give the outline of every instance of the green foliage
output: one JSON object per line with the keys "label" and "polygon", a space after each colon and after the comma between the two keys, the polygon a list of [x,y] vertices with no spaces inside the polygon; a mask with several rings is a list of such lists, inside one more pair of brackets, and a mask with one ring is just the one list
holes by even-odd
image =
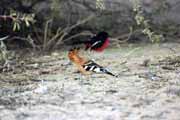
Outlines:
{"label": "green foliage", "polygon": [[96,9],[104,10],[105,8],[104,0],[96,0]]}
{"label": "green foliage", "polygon": [[52,0],[51,7],[52,10],[54,11],[58,11],[59,13],[61,1],[59,0]]}
{"label": "green foliage", "polygon": [[[47,19],[49,19],[57,17],[61,17],[61,9],[62,1],[60,0],[52,0],[51,3],[51,7],[52,13],[51,11],[51,16],[49,17],[52,17]],[[68,1],[67,0],[67,2],[68,2]]]}
{"label": "green foliage", "polygon": [[35,23],[34,16],[35,18],[35,14],[30,14],[20,13],[15,11],[11,11],[10,16],[13,21],[13,31],[19,31],[21,27],[21,24],[24,22],[26,26],[26,27],[30,27],[31,22],[32,23]]}
{"label": "green foliage", "polygon": [[158,34],[152,30],[152,28],[150,24],[150,21],[149,20],[145,18],[144,14],[144,10],[143,12],[142,7],[139,0],[135,0],[135,2],[133,8],[134,13],[135,11],[135,16],[136,24],[141,27],[142,27],[142,33],[146,35],[147,35],[147,36],[151,42],[156,43],[154,42],[159,42],[164,40],[164,38],[162,34]]}

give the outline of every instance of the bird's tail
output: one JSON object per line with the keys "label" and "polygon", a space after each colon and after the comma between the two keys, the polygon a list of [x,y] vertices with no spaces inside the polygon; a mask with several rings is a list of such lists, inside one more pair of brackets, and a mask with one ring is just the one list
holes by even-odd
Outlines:
{"label": "bird's tail", "polygon": [[118,77],[118,76],[107,70],[104,71],[104,72],[109,75],[113,76],[114,77]]}

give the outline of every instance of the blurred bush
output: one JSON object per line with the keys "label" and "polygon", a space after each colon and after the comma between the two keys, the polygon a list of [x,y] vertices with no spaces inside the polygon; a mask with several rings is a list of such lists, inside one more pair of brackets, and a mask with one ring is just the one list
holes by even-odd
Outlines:
{"label": "blurred bush", "polygon": [[[149,40],[155,42],[163,40],[164,41],[173,41],[176,40],[177,42],[180,35],[179,29],[180,21],[180,12],[179,14],[180,5],[178,1],[176,0],[135,0],[126,1],[124,0],[98,0],[94,1],[90,0],[1,0],[0,3],[1,6],[0,11],[0,15],[12,16],[12,11],[15,11],[16,17],[25,18],[29,18],[22,22],[17,19],[0,19],[0,37],[5,37],[3,36],[9,35],[11,38],[14,37],[13,41],[20,40],[26,43],[19,46],[28,46],[38,48],[43,48],[44,42],[47,43],[47,40],[51,40],[57,33],[59,31],[65,31],[66,34],[63,39],[67,39],[69,37],[81,32],[86,31],[90,31],[94,33],[104,30],[109,32],[112,37],[116,37],[117,40],[128,39],[128,41],[135,42],[138,40],[149,41]],[[70,28],[74,25],[91,15],[94,15],[95,17],[87,22],[80,24],[69,31],[65,28]],[[62,39],[61,36],[57,37],[48,49],[53,48],[52,44]],[[137,1],[140,7],[137,7]],[[130,32],[130,36],[126,36]],[[33,20],[29,17],[32,16]],[[32,22],[27,22],[26,20],[30,21]],[[48,21],[52,21],[47,24]]]}

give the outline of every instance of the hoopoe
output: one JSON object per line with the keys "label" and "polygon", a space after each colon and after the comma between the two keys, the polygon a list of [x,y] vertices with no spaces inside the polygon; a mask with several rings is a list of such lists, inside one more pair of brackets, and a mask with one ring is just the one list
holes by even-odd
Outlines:
{"label": "hoopoe", "polygon": [[105,68],[103,66],[99,65],[93,61],[92,60],[88,60],[80,56],[79,55],[79,49],[74,48],[76,49],[71,49],[68,54],[68,56],[71,62],[72,61],[77,66],[79,71],[84,74],[87,75],[87,74],[91,74],[92,72],[99,73],[103,73],[113,76],[118,77],[112,73]]}
{"label": "hoopoe", "polygon": [[108,46],[110,41],[109,38],[109,36],[107,32],[101,31],[103,32],[100,32],[94,36],[89,39],[90,40],[84,41],[78,41],[73,44],[77,44],[75,45],[80,44],[84,44],[85,46],[85,50],[95,51],[97,52],[101,52],[105,50]]}

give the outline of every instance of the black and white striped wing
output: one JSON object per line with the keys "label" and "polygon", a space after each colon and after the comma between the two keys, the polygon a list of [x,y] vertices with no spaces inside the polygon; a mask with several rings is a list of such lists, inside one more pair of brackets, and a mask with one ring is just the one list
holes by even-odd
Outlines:
{"label": "black and white striped wing", "polygon": [[101,66],[94,62],[94,61],[91,60],[89,61],[83,65],[83,68],[87,71],[91,71],[97,73],[105,73],[110,75],[115,76],[114,74],[110,72],[105,68]]}
{"label": "black and white striped wing", "polygon": [[102,71],[103,67],[97,64],[93,61],[89,61],[83,65],[83,67],[86,71],[90,71],[98,73],[102,73]]}
{"label": "black and white striped wing", "polygon": [[102,45],[102,40],[101,42],[100,40],[95,42],[91,45],[90,49],[98,47]]}

